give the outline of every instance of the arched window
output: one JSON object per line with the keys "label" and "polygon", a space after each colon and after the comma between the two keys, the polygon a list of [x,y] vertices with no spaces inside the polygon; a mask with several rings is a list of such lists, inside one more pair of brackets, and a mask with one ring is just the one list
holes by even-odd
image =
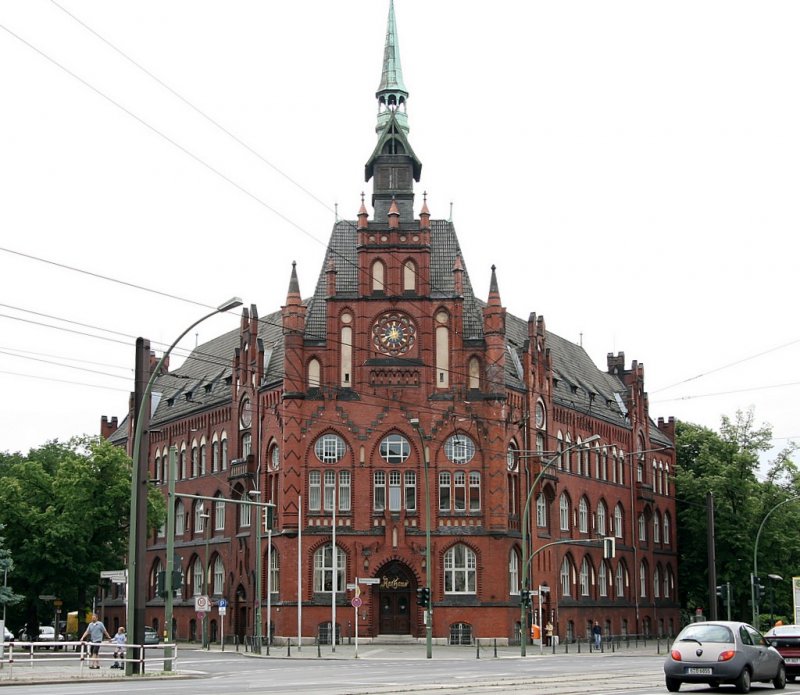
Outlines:
{"label": "arched window", "polygon": [[536,513],[537,527],[542,528],[547,528],[547,502],[544,493],[539,493],[536,498]]}
{"label": "arched window", "polygon": [[213,569],[213,594],[219,596],[224,594],[224,577],[225,575],[224,564],[221,557],[217,555],[214,562]]}
{"label": "arched window", "polygon": [[447,324],[449,316],[445,311],[439,311],[436,316],[435,342],[436,358],[436,388],[447,388],[449,385],[449,330]]}
{"label": "arched window", "polygon": [[187,461],[187,457],[186,446],[184,442],[181,446],[179,457],[179,479],[188,479]]}
{"label": "arched window", "polygon": [[414,292],[416,288],[416,284],[417,272],[415,263],[411,260],[407,260],[403,266],[403,292]]}
{"label": "arched window", "polygon": [[520,589],[519,578],[519,558],[516,549],[511,549],[509,556],[509,590],[510,594],[519,594]]}
{"label": "arched window", "polygon": [[656,544],[660,542],[661,519],[660,515],[657,511],[653,517],[653,543]]}
{"label": "arched window", "polygon": [[518,467],[518,463],[519,451],[516,442],[511,441],[507,448],[507,454],[506,459],[507,467],[508,471],[516,471]]}
{"label": "arched window", "polygon": [[220,470],[220,444],[215,433],[212,443],[212,472],[215,473]]}
{"label": "arched window", "polygon": [[625,598],[625,590],[627,583],[627,573],[622,561],[617,566],[615,577],[615,582],[616,598]]}
{"label": "arched window", "polygon": [[608,579],[607,566],[605,562],[601,562],[598,573],[598,581],[599,595],[602,597],[607,597],[608,593]]}
{"label": "arched window", "polygon": [[589,596],[589,585],[590,569],[589,562],[585,556],[582,561],[579,578],[580,580],[580,592],[582,596]]}
{"label": "arched window", "polygon": [[199,450],[197,442],[193,440],[191,451],[191,474],[193,478],[198,477],[199,473]]}
{"label": "arched window", "polygon": [[341,352],[340,367],[340,385],[346,389],[352,386],[351,376],[352,372],[353,347],[353,329],[351,325],[352,317],[351,313],[342,313],[341,320],[342,324],[340,335],[340,348]]}
{"label": "arched window", "polygon": [[647,542],[646,527],[646,522],[644,514],[640,512],[638,519],[639,541],[643,542]]}
{"label": "arched window", "polygon": [[622,505],[618,503],[615,507],[614,512],[614,534],[616,538],[623,538],[624,521]]}
{"label": "arched window", "polygon": [[[332,545],[328,543],[316,551],[314,555],[314,592],[332,592],[334,579],[334,560],[332,550]],[[337,545],[336,552],[336,592],[344,592],[346,588],[345,578],[346,558],[344,551]]]}
{"label": "arched window", "polygon": [[346,446],[344,440],[339,436],[335,434],[325,434],[317,439],[315,446],[315,453],[319,461],[323,463],[335,463],[342,459],[345,453]]}
{"label": "arched window", "polygon": [[561,431],[557,432],[556,454],[558,462],[558,466],[560,470],[565,470],[566,462],[565,464],[564,448],[564,444]]}
{"label": "arched window", "polygon": [[564,469],[568,473],[572,471],[572,464],[571,464],[573,452],[571,448],[571,438],[569,433],[567,433],[565,438],[563,458],[564,462],[563,471]]}
{"label": "arched window", "polygon": [[559,503],[560,530],[567,531],[570,529],[569,523],[569,500],[565,492],[560,495]]}
{"label": "arched window", "polygon": [[669,496],[669,464],[665,464],[664,479],[664,494]]}
{"label": "arched window", "polygon": [[207,446],[205,438],[202,437],[200,447],[200,475],[206,475],[208,471],[207,470]]}
{"label": "arched window", "polygon": [[653,577],[653,598],[660,598],[660,586],[661,582],[660,573],[660,569],[657,565],[654,570]]}
{"label": "arched window", "polygon": [[164,569],[159,558],[155,558],[150,575],[149,597],[152,599],[157,597],[158,578],[160,572]]}
{"label": "arched window", "polygon": [[321,384],[321,368],[320,363],[316,358],[312,358],[308,364],[308,368],[307,387],[310,389],[315,388],[319,388]]}
{"label": "arched window", "polygon": [[642,561],[640,564],[640,570],[639,574],[640,582],[640,597],[645,598],[647,597],[647,584],[648,570],[646,562]]}
{"label": "arched window", "polygon": [[579,502],[579,531],[582,533],[589,533],[589,511],[588,504],[585,497],[582,497]]}
{"label": "arched window", "polygon": [[601,500],[598,504],[596,511],[596,533],[601,536],[606,536],[606,514],[607,512],[605,503]]}
{"label": "arched window", "polygon": [[445,593],[469,593],[474,594],[476,590],[476,569],[477,565],[475,553],[467,546],[463,544],[457,544],[448,549],[444,557]]}
{"label": "arched window", "polygon": [[399,434],[390,434],[381,441],[379,449],[381,457],[388,463],[397,464],[405,462],[408,458],[410,454],[410,445],[407,439],[403,436]]}
{"label": "arched window", "polygon": [[571,572],[570,560],[566,557],[562,561],[560,572],[560,577],[561,593],[563,597],[571,597],[571,580],[570,576]]}
{"label": "arched window", "polygon": [[476,390],[480,389],[480,362],[477,357],[471,357],[468,364],[468,388],[471,389]]}
{"label": "arched window", "polygon": [[221,446],[221,470],[227,470],[228,464],[228,456],[229,452],[227,435],[224,431],[222,435]]}
{"label": "arched window", "polygon": [[175,536],[183,535],[185,531],[185,508],[181,499],[176,502],[175,515]]}
{"label": "arched window", "polygon": [[663,520],[663,545],[670,545],[670,516],[668,512],[665,512]]}
{"label": "arched window", "polygon": [[280,585],[280,573],[279,556],[274,546],[271,550],[270,565],[270,584],[269,591],[272,593],[279,593]]}
{"label": "arched window", "polygon": [[465,464],[472,460],[475,454],[475,445],[471,438],[464,434],[459,433],[449,437],[446,441],[444,446],[445,454],[449,461],[456,464]]}
{"label": "arched window", "polygon": [[225,526],[225,501],[218,493],[214,502],[214,529],[218,531],[224,530]]}
{"label": "arched window", "polygon": [[202,595],[203,591],[203,566],[199,557],[196,557],[192,566],[192,590],[194,596]]}
{"label": "arched window", "polygon": [[672,595],[673,579],[673,575],[671,567],[668,566],[664,574],[663,585],[663,594],[664,598],[668,598]]}
{"label": "arched window", "polygon": [[383,293],[385,290],[385,266],[383,262],[377,259],[372,265],[371,272],[371,288],[373,293]]}

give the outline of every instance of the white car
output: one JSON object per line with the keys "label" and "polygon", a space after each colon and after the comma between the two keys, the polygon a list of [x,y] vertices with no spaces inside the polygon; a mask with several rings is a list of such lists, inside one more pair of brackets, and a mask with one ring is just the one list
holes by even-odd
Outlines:
{"label": "white car", "polygon": [[[35,642],[46,643],[42,645],[46,649],[50,649],[50,643],[64,642],[64,636],[56,633],[54,627],[50,626],[40,626],[39,631],[39,635]],[[23,630],[20,634],[19,639],[24,642],[33,641],[28,638],[27,633]],[[61,649],[62,645],[53,644],[55,649]]]}

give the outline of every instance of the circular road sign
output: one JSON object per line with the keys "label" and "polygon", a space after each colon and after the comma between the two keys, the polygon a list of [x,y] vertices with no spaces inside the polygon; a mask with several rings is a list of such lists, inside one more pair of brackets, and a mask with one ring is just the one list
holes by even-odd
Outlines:
{"label": "circular road sign", "polygon": [[359,608],[362,604],[362,599],[357,596],[351,599],[351,605],[355,608]]}

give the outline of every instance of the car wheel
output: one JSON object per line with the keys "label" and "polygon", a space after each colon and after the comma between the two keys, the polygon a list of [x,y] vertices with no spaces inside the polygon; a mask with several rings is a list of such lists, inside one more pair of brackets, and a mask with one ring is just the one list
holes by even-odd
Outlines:
{"label": "car wheel", "polygon": [[749,693],[751,685],[751,676],[749,671],[746,666],[742,671],[739,676],[735,681],[735,685],[738,692],[743,693]]}
{"label": "car wheel", "polygon": [[786,687],[786,683],[787,679],[784,665],[782,663],[779,667],[778,673],[772,682],[775,689],[782,690]]}
{"label": "car wheel", "polygon": [[681,681],[677,679],[669,677],[666,677],[666,687],[669,692],[679,692],[681,685]]}

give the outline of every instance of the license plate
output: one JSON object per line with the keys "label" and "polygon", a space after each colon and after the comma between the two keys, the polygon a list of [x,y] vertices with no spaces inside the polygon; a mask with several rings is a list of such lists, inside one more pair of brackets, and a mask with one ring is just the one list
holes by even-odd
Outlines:
{"label": "license plate", "polygon": [[690,667],[687,670],[687,674],[698,675],[712,675],[712,668]]}
{"label": "license plate", "polygon": [[790,657],[789,658],[785,658],[785,663],[790,664],[800,664],[800,658]]}

